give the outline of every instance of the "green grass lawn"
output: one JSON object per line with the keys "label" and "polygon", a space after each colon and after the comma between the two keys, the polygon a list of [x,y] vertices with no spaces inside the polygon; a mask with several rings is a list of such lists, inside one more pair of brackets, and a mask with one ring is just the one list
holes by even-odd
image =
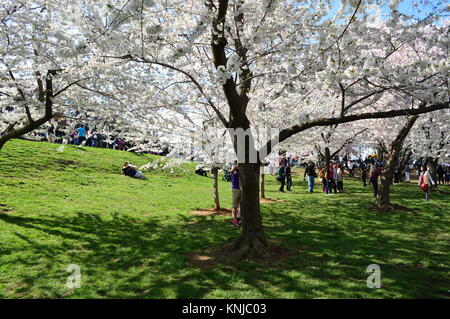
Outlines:
{"label": "green grass lawn", "polygon": [[[144,181],[121,176],[121,165],[125,160],[141,166],[157,157],[104,149],[66,146],[63,152],[56,151],[60,145],[13,140],[0,151],[0,272],[0,298],[422,298],[448,298],[450,287],[449,255],[450,249],[450,195],[433,193],[429,202],[424,201],[424,196],[414,184],[393,185],[393,201],[414,211],[379,214],[367,208],[374,202],[370,187],[363,188],[359,181],[347,179],[344,184],[347,193],[327,196],[318,189],[316,193],[308,194],[306,184],[301,177],[294,177],[293,193],[279,193],[273,176],[266,178],[266,196],[286,201],[263,204],[262,211],[267,237],[290,250],[290,255],[278,263],[258,264],[246,261],[235,265],[220,263],[208,269],[202,269],[191,263],[186,255],[219,247],[232,241],[239,233],[225,216],[192,216],[189,211],[213,206],[212,179],[193,175],[194,164],[187,164],[170,172],[152,171],[145,174],[149,179]],[[381,266],[381,289],[371,289],[366,286],[367,266],[375,263]],[[71,263],[81,267],[81,289],[66,288],[67,268]],[[231,184],[220,181],[221,206],[231,208]]]}

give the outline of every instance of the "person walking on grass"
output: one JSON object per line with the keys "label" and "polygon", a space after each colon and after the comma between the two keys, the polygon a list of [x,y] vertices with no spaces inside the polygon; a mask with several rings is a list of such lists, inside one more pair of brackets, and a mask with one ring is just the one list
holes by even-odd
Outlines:
{"label": "person walking on grass", "polygon": [[326,193],[327,195],[331,195],[332,194],[333,176],[333,170],[331,167],[327,165],[326,168],[326,174],[327,184]]}
{"label": "person walking on grass", "polygon": [[308,177],[308,191],[309,193],[313,193],[314,183],[314,178],[317,177],[317,173],[316,173],[314,165],[312,161],[310,161],[309,160],[308,165],[305,169],[304,175],[304,179],[305,181],[307,175]]}
{"label": "person walking on grass", "polygon": [[240,181],[239,170],[238,165],[236,160],[233,166],[230,171],[231,175],[232,189],[232,216],[231,223],[236,227],[240,227],[241,220],[240,215],[240,204],[241,196]]}
{"label": "person walking on grass", "polygon": [[337,171],[338,167],[336,163],[334,163],[332,167],[332,172],[333,176],[332,181],[332,187],[334,191],[335,195],[337,192]]}
{"label": "person walking on grass", "polygon": [[280,158],[279,156],[278,163],[279,167],[285,167],[287,163],[286,154],[287,153],[280,153]]}
{"label": "person walking on grass", "polygon": [[79,145],[78,142],[78,129],[77,127],[73,133],[72,132],[73,136],[73,145]]}
{"label": "person walking on grass", "polygon": [[51,123],[47,130],[47,139],[49,143],[55,143],[55,129],[53,125]]}
{"label": "person walking on grass", "polygon": [[286,182],[286,187],[287,191],[291,191],[292,182],[291,171],[291,165],[289,162],[285,168]]}
{"label": "person walking on grass", "polygon": [[373,165],[370,174],[370,181],[373,186],[374,193],[374,197],[376,197],[378,193],[378,179],[382,172],[381,168],[379,164],[375,164],[377,165]]}
{"label": "person walking on grass", "polygon": [[435,182],[432,180],[431,175],[428,170],[426,165],[424,165],[423,164],[421,173],[420,173],[418,185],[425,194],[425,198],[428,202],[430,198],[429,192],[430,188],[430,186],[435,185]]}
{"label": "person walking on grass", "polygon": [[286,167],[284,166],[280,166],[278,169],[277,177],[277,181],[281,183],[279,190],[280,192],[284,192],[284,188],[286,180]]}
{"label": "person walking on grass", "polygon": [[405,166],[404,171],[405,169],[405,182],[408,182],[409,183],[411,179],[411,169],[409,164],[407,163]]}
{"label": "person walking on grass", "polygon": [[445,178],[444,180],[445,184],[450,184],[450,167],[447,167],[445,170],[444,178]]}
{"label": "person walking on grass", "polygon": [[364,188],[365,187],[367,186],[367,181],[366,183],[368,173],[367,170],[367,168],[365,164],[362,164],[361,169],[361,179],[363,183]]}
{"label": "person walking on grass", "polygon": [[354,177],[354,163],[350,160],[349,159],[347,166],[348,164],[348,168],[350,175],[350,177]]}
{"label": "person walking on grass", "polygon": [[78,129],[78,140],[77,145],[81,145],[85,139],[86,131],[85,127],[84,126],[80,126]]}

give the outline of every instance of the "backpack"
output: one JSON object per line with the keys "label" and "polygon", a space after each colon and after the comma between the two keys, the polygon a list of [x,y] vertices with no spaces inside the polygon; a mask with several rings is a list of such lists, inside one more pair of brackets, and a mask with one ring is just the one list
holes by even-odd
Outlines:
{"label": "backpack", "polygon": [[285,169],[284,167],[280,167],[278,170],[278,175],[276,179],[277,181],[282,182],[284,180],[285,176]]}
{"label": "backpack", "polygon": [[420,186],[418,187],[420,187],[422,191],[426,191],[428,188],[428,184],[426,184],[424,179],[424,175],[422,175],[420,182]]}

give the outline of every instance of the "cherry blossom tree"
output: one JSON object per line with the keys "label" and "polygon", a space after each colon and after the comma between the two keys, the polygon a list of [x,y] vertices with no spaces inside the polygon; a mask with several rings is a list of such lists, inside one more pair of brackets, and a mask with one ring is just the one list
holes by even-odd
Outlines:
{"label": "cherry blossom tree", "polygon": [[[315,127],[325,127],[365,119],[417,115],[448,107],[448,96],[438,94],[423,108],[384,108],[373,111],[366,110],[389,90],[402,90],[410,94],[429,93],[428,79],[436,73],[444,72],[448,66],[435,59],[402,67],[384,62],[400,48],[423,34],[420,28],[433,23],[440,15],[436,12],[421,21],[415,21],[393,10],[387,20],[373,21],[372,16],[377,7],[376,2],[353,1],[332,17],[327,16],[332,4],[326,1],[311,1],[303,5],[292,1],[234,1],[220,0],[201,3],[190,1],[129,1],[101,8],[94,4],[88,14],[93,21],[100,21],[94,26],[85,24],[96,39],[97,51],[105,58],[125,61],[131,65],[148,65],[147,76],[155,78],[163,85],[172,87],[174,93],[185,98],[190,104],[201,103],[209,107],[226,128],[245,131],[259,124],[251,122],[261,110],[261,104],[267,109],[266,123],[280,123],[283,128],[277,139],[281,142],[294,135]],[[263,229],[259,203],[259,175],[261,158],[254,164],[250,159],[253,153],[259,154],[273,149],[275,143],[268,141],[263,148],[257,149],[251,131],[244,140],[245,151],[243,158],[239,158],[242,190],[241,211],[243,218],[241,233],[234,246],[236,259],[267,253],[268,245]],[[325,102],[318,107],[310,98],[313,92]],[[433,45],[443,45],[444,36],[433,38]],[[238,137],[232,135],[234,150],[238,152]],[[106,17],[115,16],[114,21]],[[411,74],[415,80],[410,82]]]}
{"label": "cherry blossom tree", "polygon": [[92,69],[86,69],[87,63],[85,57],[87,53],[87,48],[81,40],[82,36],[73,26],[64,24],[66,16],[71,14],[61,6],[61,1],[3,1],[0,7],[0,54],[0,76],[1,80],[0,95],[0,150],[7,140],[29,133],[54,117],[55,110],[63,109],[67,100],[75,100],[77,95],[69,95],[70,89],[76,85],[92,78]]}
{"label": "cherry blossom tree", "polygon": [[[233,245],[233,258],[248,258],[269,253],[269,246],[263,227],[259,201],[259,184],[260,168],[265,156],[281,143],[297,134],[301,137],[311,130],[345,124],[360,120],[420,115],[449,107],[448,93],[436,88],[433,81],[448,71],[448,60],[441,57],[447,46],[446,24],[441,18],[445,13],[445,4],[439,4],[424,16],[415,18],[399,11],[397,7],[399,1],[390,1],[390,14],[383,16],[383,1],[344,1],[336,14],[331,14],[333,2],[326,0],[311,0],[306,2],[273,0],[257,1],[230,0],[182,1],[133,0],[104,2],[87,0],[73,2],[72,7],[77,9],[77,27],[84,40],[74,41],[72,48],[82,43],[98,59],[97,70],[108,65],[120,65],[118,75],[138,78],[125,92],[136,92],[147,97],[146,103],[129,103],[122,100],[131,114],[146,114],[155,106],[183,113],[189,107],[200,105],[207,107],[228,131],[233,149],[239,160],[242,193],[241,212],[243,219],[240,236]],[[418,38],[426,48],[437,48],[436,53],[404,64],[389,63],[389,59],[404,46],[413,44]],[[400,92],[426,104],[424,107],[404,108],[398,105],[377,102],[390,92]],[[279,128],[279,134],[261,143],[257,142],[253,132],[259,126]],[[81,81],[83,72],[77,72],[77,76],[65,86]],[[47,89],[48,99],[54,103],[55,93]],[[102,85],[101,90],[113,87]]]}

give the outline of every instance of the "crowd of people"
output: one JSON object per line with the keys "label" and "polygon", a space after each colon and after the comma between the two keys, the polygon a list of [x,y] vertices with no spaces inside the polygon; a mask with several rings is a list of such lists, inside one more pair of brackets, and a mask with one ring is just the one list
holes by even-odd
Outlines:
{"label": "crowd of people", "polygon": [[[360,159],[355,161],[348,160],[344,157],[344,161],[330,161],[330,163],[315,163],[311,161],[308,162],[303,175],[303,179],[308,181],[308,193],[314,193],[315,179],[318,178],[322,185],[322,192],[328,195],[344,192],[344,176],[355,177],[356,167],[359,169],[359,177],[365,188],[369,183],[372,185],[374,198],[378,195],[380,177],[382,176],[385,165],[383,161],[372,156],[368,156],[365,160]],[[416,173],[419,178],[419,186],[425,193],[426,200],[429,200],[429,188],[437,183],[443,185],[450,184],[450,166],[438,165],[436,170],[437,182],[433,180],[427,166],[420,161],[414,161],[412,164],[408,163],[402,168],[397,166],[394,170],[393,184],[395,185],[403,181],[402,174],[404,171],[404,182],[411,182],[411,171],[416,169]],[[286,156],[286,154],[280,154],[278,161],[278,166],[276,179],[280,186],[279,191],[284,192],[285,186],[287,191],[292,191],[292,166]]]}
{"label": "crowd of people", "polygon": [[[309,161],[304,169],[303,179],[308,181],[308,193],[314,193],[315,179],[318,178],[321,182],[323,193],[329,195],[344,192],[344,175],[355,178],[356,177],[360,179],[364,188],[372,184],[374,198],[378,195],[380,178],[383,174],[385,163],[381,160],[369,155],[365,160],[350,161],[332,161],[328,164],[324,163],[316,163]],[[393,184],[397,184],[403,181],[408,183],[411,182],[411,173],[415,168],[418,178],[418,186],[425,194],[425,198],[428,202],[430,198],[430,188],[436,184],[432,177],[427,165],[417,161],[411,164],[407,163],[401,170],[398,166],[394,171]],[[235,227],[239,228],[242,221],[240,214],[240,204],[241,194],[239,176],[239,167],[236,161],[227,173],[230,177],[232,192],[232,215],[231,222]],[[280,186],[279,192],[292,191],[292,171],[294,162],[283,153],[278,160],[278,168],[276,174],[276,179]],[[441,164],[437,166],[436,172],[439,184],[450,184],[450,165],[445,166]],[[297,158],[296,166],[301,166]],[[401,176],[401,172],[404,172],[404,181]],[[358,177],[356,167],[358,168],[359,175]]]}
{"label": "crowd of people", "polygon": [[[67,132],[67,127],[68,125],[66,120],[59,120],[56,127],[52,124],[45,128],[45,134],[40,132],[41,140],[61,144],[67,139],[67,144],[82,146],[103,148],[107,148],[125,151],[134,149],[138,144],[134,141],[127,140],[117,136],[108,138],[106,135],[96,133],[96,127],[91,128],[86,124],[77,124],[74,129],[69,135]],[[161,148],[163,151],[156,151],[150,150],[145,152],[151,154],[164,156],[169,153],[169,147],[160,147],[160,145],[155,145],[155,148]]]}

